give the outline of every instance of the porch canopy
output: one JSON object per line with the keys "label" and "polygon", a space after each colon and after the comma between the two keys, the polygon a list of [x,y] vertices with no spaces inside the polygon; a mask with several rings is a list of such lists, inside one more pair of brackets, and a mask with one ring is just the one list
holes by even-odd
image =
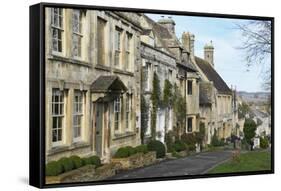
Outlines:
{"label": "porch canopy", "polygon": [[92,101],[110,101],[116,97],[119,93],[119,95],[127,91],[127,88],[118,76],[113,75],[110,75],[106,76],[100,76],[92,83],[90,88],[92,95]]}
{"label": "porch canopy", "polygon": [[90,88],[92,93],[105,93],[114,92],[118,93],[122,92],[127,91],[127,88],[118,76],[112,75],[108,75],[110,76],[100,76],[91,84],[91,88]]}

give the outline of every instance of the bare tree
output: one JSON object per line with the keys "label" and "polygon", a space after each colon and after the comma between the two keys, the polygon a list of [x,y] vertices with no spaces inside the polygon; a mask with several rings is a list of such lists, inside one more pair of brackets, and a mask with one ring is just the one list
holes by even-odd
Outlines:
{"label": "bare tree", "polygon": [[242,32],[243,39],[242,44],[239,48],[245,51],[245,58],[247,62],[247,67],[249,68],[254,65],[257,64],[257,65],[261,65],[263,69],[263,75],[262,75],[264,79],[263,88],[266,90],[270,90],[271,86],[271,63],[270,59],[271,53],[271,21],[249,21],[249,22],[242,24],[236,24],[237,28]]}

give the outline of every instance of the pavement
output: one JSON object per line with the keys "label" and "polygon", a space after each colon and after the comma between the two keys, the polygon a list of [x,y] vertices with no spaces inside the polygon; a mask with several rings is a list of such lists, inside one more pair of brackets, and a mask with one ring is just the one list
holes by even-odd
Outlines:
{"label": "pavement", "polygon": [[137,169],[121,172],[114,176],[109,178],[109,180],[128,179],[146,178],[159,177],[167,177],[174,176],[191,175],[206,174],[210,169],[219,164],[231,158],[232,154],[232,150],[223,150],[225,151],[204,152],[194,155],[178,159],[172,160],[166,160],[156,164],[149,166]]}

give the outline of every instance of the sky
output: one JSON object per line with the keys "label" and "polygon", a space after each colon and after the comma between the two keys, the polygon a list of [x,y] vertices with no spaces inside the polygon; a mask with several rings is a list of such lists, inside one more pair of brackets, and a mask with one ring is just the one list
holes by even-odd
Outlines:
{"label": "sky", "polygon": [[[237,91],[244,91],[251,92],[264,91],[262,87],[263,77],[262,78],[263,67],[255,65],[250,68],[246,67],[245,54],[242,49],[237,48],[242,46],[242,35],[240,31],[235,28],[236,24],[240,24],[250,21],[248,20],[203,17],[183,16],[173,15],[172,18],[176,24],[175,29],[177,37],[180,38],[183,32],[192,32],[195,36],[195,55],[204,58],[204,51],[203,49],[204,45],[212,40],[214,48],[214,58],[215,68],[220,75],[222,77],[229,87],[236,86]],[[156,21],[160,19],[163,14],[146,14],[152,19]],[[166,18],[171,15],[164,15],[164,18]]]}

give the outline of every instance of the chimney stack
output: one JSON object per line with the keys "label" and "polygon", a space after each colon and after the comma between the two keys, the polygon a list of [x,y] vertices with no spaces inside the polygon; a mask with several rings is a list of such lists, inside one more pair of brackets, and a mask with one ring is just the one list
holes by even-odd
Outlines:
{"label": "chimney stack", "polygon": [[182,37],[182,43],[184,47],[190,54],[191,58],[194,58],[195,55],[194,50],[195,35],[188,32],[183,32]]}
{"label": "chimney stack", "polygon": [[175,34],[175,23],[173,19],[171,18],[173,17],[164,18],[164,16],[161,16],[161,19],[158,20],[158,24],[162,25],[163,26],[168,29],[170,33]]}

